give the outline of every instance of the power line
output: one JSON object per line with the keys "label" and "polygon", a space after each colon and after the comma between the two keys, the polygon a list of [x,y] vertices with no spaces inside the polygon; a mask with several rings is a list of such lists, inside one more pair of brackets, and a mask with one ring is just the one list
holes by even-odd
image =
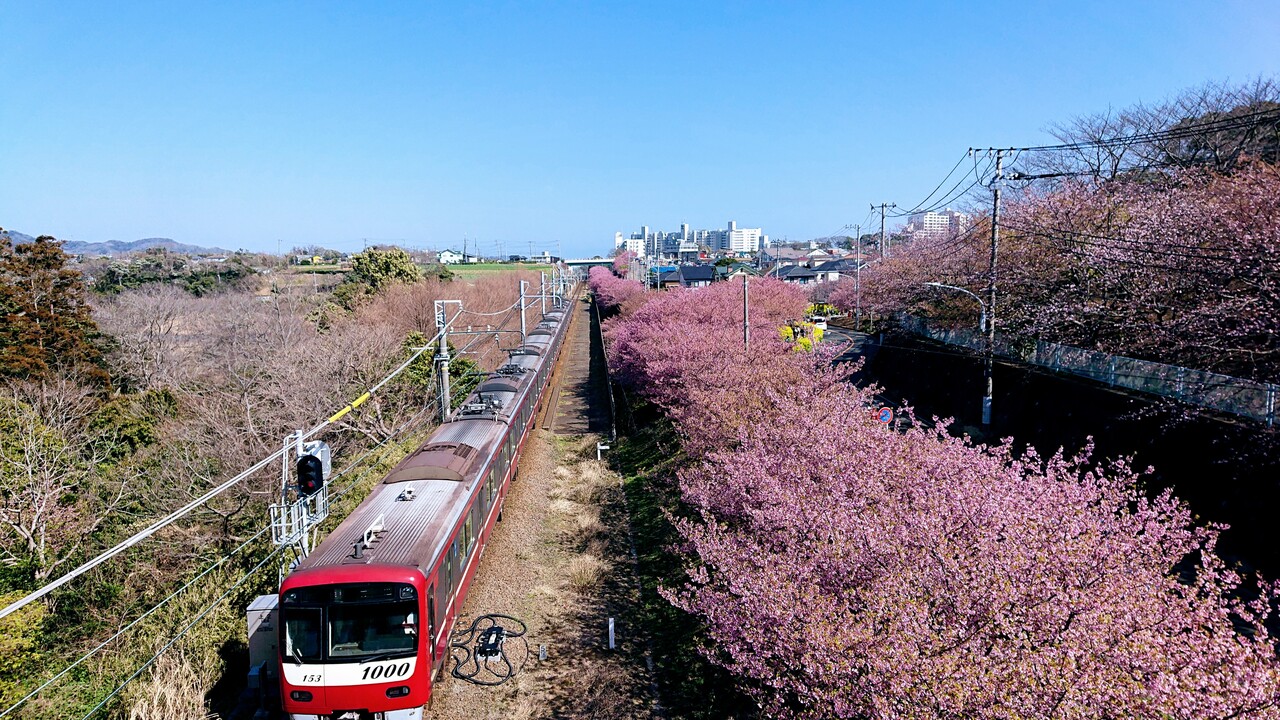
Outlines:
{"label": "power line", "polygon": [[1079,258],[1096,260],[1148,269],[1161,270],[1170,272],[1218,277],[1222,277],[1223,273],[1219,270],[1189,266],[1177,266],[1158,264],[1154,264],[1150,262],[1110,257],[1101,257],[1096,254],[1088,253],[1078,248],[1066,248],[1048,241],[1054,238],[1068,244],[1089,247],[1101,246],[1100,244],[1079,240],[1074,240],[1035,233],[1028,233],[1026,237],[1028,241],[1042,247],[1067,252]]}
{"label": "power line", "polygon": [[[1210,132],[1219,132],[1256,126],[1258,120],[1274,115],[1280,121],[1280,108],[1272,108],[1228,118],[1213,120],[1155,131],[1148,131],[1112,138],[1052,145],[1000,148],[1006,150],[1033,152],[1072,150],[1134,145],[1150,141],[1183,139]],[[983,148],[984,151],[993,151],[999,148]]]}
{"label": "power line", "polygon": [[[1201,247],[1177,244],[1168,244],[1159,242],[1112,236],[1099,235],[1063,228],[1040,226],[1032,228],[1011,223],[1009,227],[1020,232],[1050,239],[1060,239],[1094,247],[1109,247],[1113,249],[1170,257],[1179,257],[1191,259],[1237,263],[1244,258],[1212,254],[1205,252],[1194,252],[1200,250],[1208,250]],[[1115,248],[1106,242],[1122,243],[1140,247]],[[1086,240],[1070,240],[1063,236],[1070,236],[1074,238],[1086,238]],[[1192,252],[1178,252],[1185,249]],[[1104,242],[1089,242],[1095,240]]]}
{"label": "power line", "polygon": [[[192,578],[187,582],[105,640],[70,664],[60,672],[0,713],[0,718],[5,717],[63,677],[76,667],[115,641],[232,558],[250,546],[272,528],[268,524]],[[438,400],[433,398],[385,438],[350,462],[332,476],[336,480],[359,468],[365,459],[382,448],[433,410]],[[330,494],[331,500],[337,500],[356,486],[362,478],[358,476],[344,487]],[[137,677],[136,673],[117,688],[117,692]],[[163,650],[142,666],[142,670],[162,654]]]}
{"label": "power line", "polygon": [[81,719],[87,720],[113,699],[148,667],[149,667],[163,654],[235,591],[252,577],[277,555],[282,552],[285,546],[278,546],[244,576],[230,587],[221,595],[194,617],[179,633],[168,642],[123,682],[87,713]]}
{"label": "power line", "polygon": [[972,173],[975,180],[962,189],[958,189],[968,180],[968,174],[964,175],[944,194],[943,198],[926,208],[918,207],[910,211],[904,212],[890,213],[890,217],[903,217],[920,213],[932,212],[948,206],[966,194],[982,182],[994,161],[989,158],[985,158],[987,164],[979,171],[977,153],[972,153],[974,165]]}
{"label": "power line", "polygon": [[965,160],[972,156],[973,152],[970,148],[959,159],[947,174],[924,199],[915,205],[913,209],[907,211],[901,214],[894,214],[899,217],[903,214],[912,214],[916,212],[930,200],[945,183],[946,183]]}
{"label": "power line", "polygon": [[[281,458],[288,449],[281,447],[246,470],[212,489],[139,532],[52,582],[47,584],[0,610],[0,619],[49,593],[148,538],[155,533]],[[456,318],[456,314],[432,339],[413,352],[407,360],[364,393],[329,417],[301,435],[300,439],[304,440],[317,434],[362,404],[424,354]]]}

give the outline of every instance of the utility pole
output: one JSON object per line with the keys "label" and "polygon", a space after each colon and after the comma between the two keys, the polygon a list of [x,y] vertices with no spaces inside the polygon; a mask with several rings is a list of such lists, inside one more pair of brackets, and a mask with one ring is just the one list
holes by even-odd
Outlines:
{"label": "utility pole", "polygon": [[[881,260],[889,256],[886,246],[885,223],[886,223],[885,214],[887,208],[897,208],[896,203],[881,203],[878,207],[881,215],[880,230],[880,254]],[[872,210],[878,209],[876,205],[871,205]]]}
{"label": "utility pole", "polygon": [[993,190],[993,202],[992,225],[988,283],[987,332],[986,354],[984,371],[985,379],[985,394],[982,406],[982,425],[990,426],[993,391],[993,363],[996,317],[996,298],[997,256],[999,237],[999,223],[1004,150],[997,150],[995,174],[992,186]]}
{"label": "utility pole", "polygon": [[857,250],[857,256],[855,268],[855,325],[858,332],[861,332],[860,288],[860,270],[862,262],[861,257],[861,225],[855,225],[855,243]]}
{"label": "utility pole", "polygon": [[744,352],[749,352],[749,309],[748,300],[749,294],[748,275],[744,271],[743,276],[743,326]]}

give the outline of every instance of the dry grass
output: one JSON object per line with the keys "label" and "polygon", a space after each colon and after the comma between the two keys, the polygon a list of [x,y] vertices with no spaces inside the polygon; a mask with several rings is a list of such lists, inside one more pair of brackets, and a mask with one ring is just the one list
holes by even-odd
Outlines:
{"label": "dry grass", "polygon": [[129,720],[205,720],[216,716],[208,711],[204,701],[206,689],[198,673],[185,653],[180,650],[172,650],[161,655],[152,668],[151,678],[137,690],[137,698],[129,713]]}
{"label": "dry grass", "polygon": [[599,584],[608,567],[607,563],[596,555],[586,553],[573,557],[568,564],[568,579],[571,587],[580,592],[594,588]]}
{"label": "dry grass", "polygon": [[637,710],[635,696],[628,692],[624,684],[619,682],[618,669],[611,664],[601,663],[589,663],[575,682],[577,716],[587,718],[624,718],[633,717]]}
{"label": "dry grass", "polygon": [[582,507],[578,502],[562,497],[563,498],[553,499],[548,505],[548,509],[553,513],[566,517],[571,517],[577,514]]}
{"label": "dry grass", "polygon": [[605,532],[606,528],[601,519],[601,510],[599,506],[591,505],[585,505],[573,518],[573,522],[580,536],[589,540]]}

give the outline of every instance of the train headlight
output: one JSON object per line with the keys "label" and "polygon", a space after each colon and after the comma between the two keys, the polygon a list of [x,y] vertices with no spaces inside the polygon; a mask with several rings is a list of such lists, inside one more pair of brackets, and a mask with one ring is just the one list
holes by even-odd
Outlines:
{"label": "train headlight", "polygon": [[396,687],[388,688],[385,695],[389,698],[397,698],[405,696],[409,694],[410,690],[409,686],[398,686]]}
{"label": "train headlight", "polygon": [[310,702],[313,698],[312,692],[298,690],[290,691],[290,698],[295,701],[300,702]]}

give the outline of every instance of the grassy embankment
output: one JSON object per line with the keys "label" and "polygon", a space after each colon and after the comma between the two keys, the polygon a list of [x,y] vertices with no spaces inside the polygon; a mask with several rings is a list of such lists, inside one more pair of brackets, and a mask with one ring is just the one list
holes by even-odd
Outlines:
{"label": "grassy embankment", "polygon": [[670,717],[697,720],[754,717],[757,706],[737,689],[738,680],[709,662],[701,651],[707,646],[697,619],[674,607],[658,593],[658,587],[677,588],[685,578],[686,557],[675,550],[681,540],[670,518],[689,515],[679,496],[674,473],[687,461],[672,425],[653,406],[632,400],[632,433],[619,437],[610,456],[612,468],[623,476],[637,556],[637,571],[641,585],[641,624],[651,640],[655,666],[663,702]]}

